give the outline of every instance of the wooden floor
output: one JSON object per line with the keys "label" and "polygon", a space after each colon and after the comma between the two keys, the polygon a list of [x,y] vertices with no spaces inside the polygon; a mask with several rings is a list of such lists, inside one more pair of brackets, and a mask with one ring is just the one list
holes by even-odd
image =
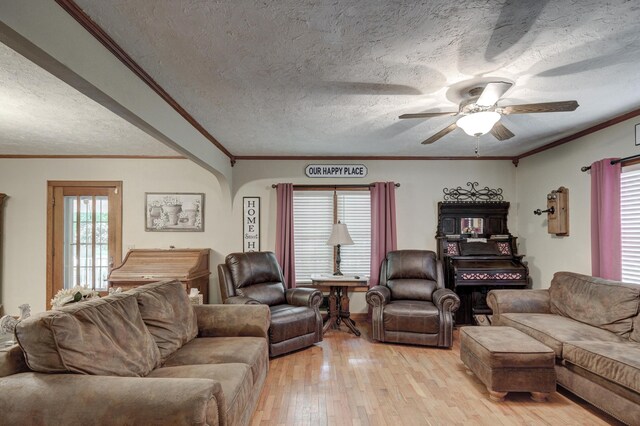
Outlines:
{"label": "wooden floor", "polygon": [[361,338],[344,331],[330,330],[325,336],[323,342],[307,349],[271,360],[269,373],[251,424],[256,425],[527,425],[598,425],[617,424],[615,420],[565,391],[554,393],[546,403],[533,402],[526,393],[510,393],[504,403],[494,403],[488,399],[486,389],[476,377],[467,373],[459,358],[459,338],[456,330],[452,350],[392,344],[375,343],[371,340],[368,326],[360,323]]}

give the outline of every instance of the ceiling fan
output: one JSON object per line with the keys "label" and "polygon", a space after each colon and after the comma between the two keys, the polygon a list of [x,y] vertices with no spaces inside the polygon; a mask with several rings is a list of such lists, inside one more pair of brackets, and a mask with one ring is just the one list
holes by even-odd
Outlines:
{"label": "ceiling fan", "polygon": [[501,123],[500,119],[502,115],[551,112],[574,111],[579,106],[576,100],[554,102],[501,106],[496,105],[502,95],[513,85],[509,82],[497,81],[488,83],[483,87],[474,87],[468,91],[469,98],[462,101],[457,112],[430,112],[411,114],[404,114],[398,117],[401,119],[438,117],[447,115],[452,116],[461,116],[458,120],[425,140],[421,144],[431,144],[459,127],[463,129],[469,136],[480,136],[490,132],[494,137],[500,141],[509,139],[515,135]]}

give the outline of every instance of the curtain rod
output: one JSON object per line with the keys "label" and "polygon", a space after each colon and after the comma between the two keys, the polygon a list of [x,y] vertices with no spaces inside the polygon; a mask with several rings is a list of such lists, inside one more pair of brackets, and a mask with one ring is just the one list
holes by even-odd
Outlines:
{"label": "curtain rod", "polygon": [[[612,165],[622,162],[628,161],[633,159],[640,158],[640,154],[639,154],[627,157],[616,160],[611,160],[610,163]],[[585,172],[591,169],[591,166],[584,166],[580,168],[582,172]]]}
{"label": "curtain rod", "polygon": [[[368,188],[373,186],[375,184],[349,184],[327,185],[320,184],[314,185],[309,184],[303,185],[295,185],[294,183],[293,187],[298,189],[313,188],[322,187],[338,189],[339,188],[357,188],[359,187],[364,188]],[[401,187],[400,183],[395,183],[395,187]],[[271,187],[276,188],[278,184],[272,184]]]}

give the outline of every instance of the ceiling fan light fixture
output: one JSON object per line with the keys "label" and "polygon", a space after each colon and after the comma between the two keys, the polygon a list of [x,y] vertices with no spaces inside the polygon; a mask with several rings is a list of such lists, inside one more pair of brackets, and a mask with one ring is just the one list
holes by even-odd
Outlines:
{"label": "ceiling fan light fixture", "polygon": [[472,113],[459,118],[456,123],[458,127],[462,128],[464,132],[471,136],[479,136],[490,132],[494,125],[499,121],[501,116],[498,112],[492,111],[482,111],[480,112]]}

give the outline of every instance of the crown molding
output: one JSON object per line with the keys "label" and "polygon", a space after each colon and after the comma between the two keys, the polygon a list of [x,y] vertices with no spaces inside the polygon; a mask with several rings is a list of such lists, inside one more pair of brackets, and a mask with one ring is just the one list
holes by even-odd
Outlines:
{"label": "crown molding", "polygon": [[640,115],[640,108],[638,108],[618,116],[612,118],[571,135],[567,136],[545,145],[526,152],[514,157],[512,161],[516,162],[523,158],[533,155],[564,144],[574,140],[591,134]]}
{"label": "crown molding", "polygon": [[0,154],[0,159],[134,159],[155,160],[159,159],[163,160],[168,159],[178,159],[185,160],[188,158],[181,156],[159,156],[137,155],[34,155],[12,154]]}
{"label": "crown molding", "polygon": [[515,157],[509,156],[486,156],[482,157],[470,156],[324,156],[318,155],[300,156],[278,155],[247,155],[245,156],[235,156],[235,160],[392,160],[415,161],[450,160],[506,160],[513,161]]}

